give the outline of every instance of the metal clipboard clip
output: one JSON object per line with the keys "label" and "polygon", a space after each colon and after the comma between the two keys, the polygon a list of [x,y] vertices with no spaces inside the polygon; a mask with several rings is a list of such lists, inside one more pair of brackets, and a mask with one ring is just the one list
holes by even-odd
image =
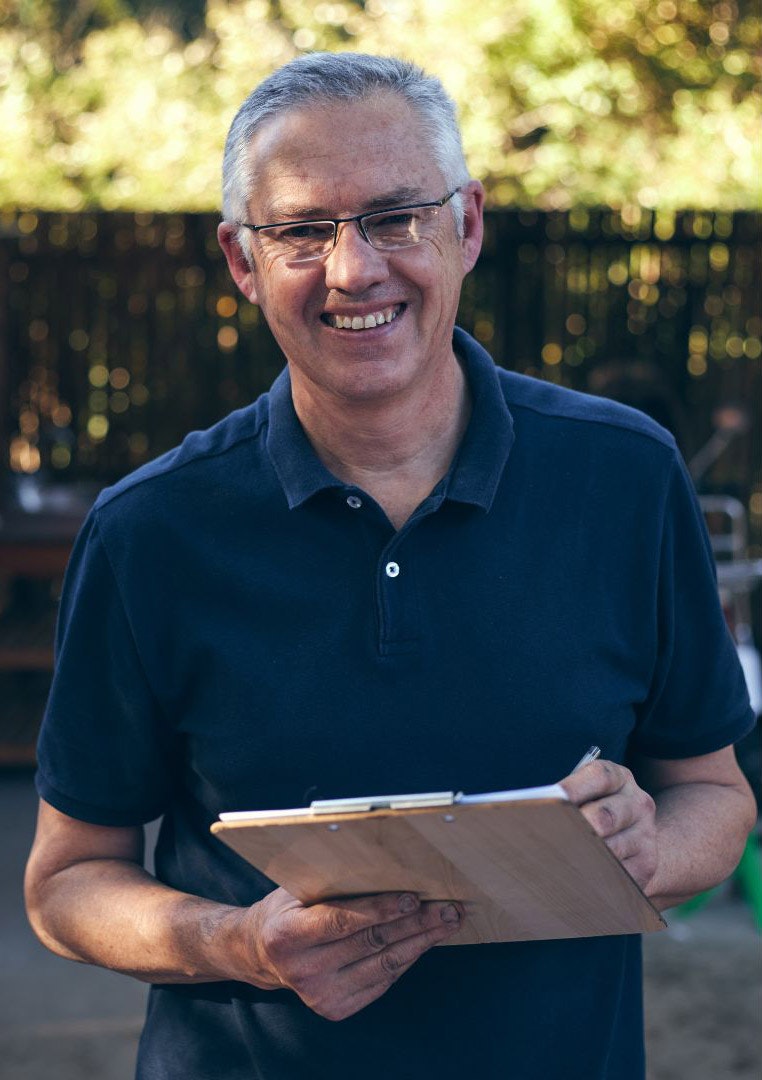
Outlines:
{"label": "metal clipboard clip", "polygon": [[452,806],[460,797],[460,793],[456,794],[453,791],[387,796],[378,796],[311,801],[310,810],[315,814],[360,813],[380,809],[403,810],[445,806]]}

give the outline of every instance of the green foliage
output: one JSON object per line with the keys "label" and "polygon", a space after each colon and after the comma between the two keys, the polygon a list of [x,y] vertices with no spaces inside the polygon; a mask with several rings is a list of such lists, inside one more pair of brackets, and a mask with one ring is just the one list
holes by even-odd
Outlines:
{"label": "green foliage", "polygon": [[492,203],[551,208],[599,204],[733,209],[759,207],[762,154],[756,132],[762,99],[759,86],[762,21],[752,6],[727,0],[713,5],[693,0],[481,0],[477,9],[465,0],[225,0],[149,3],[145,0],[0,0],[0,121],[5,139],[0,167],[0,206],[65,210],[105,208],[204,210],[218,205],[220,156],[227,126],[247,91],[274,68],[303,51],[348,49],[406,56],[440,75],[460,106],[467,154],[473,174],[485,180]]}

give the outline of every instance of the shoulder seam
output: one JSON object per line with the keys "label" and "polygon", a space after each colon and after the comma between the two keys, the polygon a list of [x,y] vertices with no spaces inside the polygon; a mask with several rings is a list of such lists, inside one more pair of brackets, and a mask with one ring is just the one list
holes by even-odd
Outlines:
{"label": "shoulder seam", "polygon": [[138,479],[122,490],[108,493],[103,500],[99,497],[94,508],[96,514],[102,509],[142,485],[173,473],[189,466],[201,460],[209,460],[223,455],[237,448],[243,443],[256,439],[260,436],[263,427],[267,425],[269,418],[264,416],[254,431],[238,438],[231,444],[222,449],[200,453],[188,460],[175,463],[158,473]]}
{"label": "shoulder seam", "polygon": [[576,416],[550,409],[541,408],[529,403],[513,401],[506,397],[506,403],[510,411],[521,409],[530,411],[538,415],[556,419],[561,419],[577,423],[593,423],[619,430],[625,430],[659,445],[674,456],[675,445],[667,438],[662,438],[657,434],[646,431],[625,422],[617,422],[602,417],[592,416]]}

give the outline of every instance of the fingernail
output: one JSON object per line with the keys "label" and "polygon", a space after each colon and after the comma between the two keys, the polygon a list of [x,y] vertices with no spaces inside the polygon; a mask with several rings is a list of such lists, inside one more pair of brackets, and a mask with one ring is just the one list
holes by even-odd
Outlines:
{"label": "fingernail", "polygon": [[409,913],[415,910],[418,906],[416,897],[411,894],[406,894],[399,898],[398,906],[400,911],[404,913]]}
{"label": "fingernail", "polygon": [[457,908],[451,904],[446,904],[440,911],[441,920],[447,923],[456,923],[460,921],[460,914]]}

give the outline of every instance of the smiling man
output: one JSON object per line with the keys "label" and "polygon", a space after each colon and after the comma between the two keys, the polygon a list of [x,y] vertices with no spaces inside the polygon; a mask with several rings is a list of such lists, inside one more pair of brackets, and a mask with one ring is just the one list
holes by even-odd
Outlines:
{"label": "smiling man", "polygon": [[394,89],[379,87],[359,100],[342,99],[281,111],[238,144],[248,114],[245,106],[231,130],[227,154],[242,153],[249,166],[246,202],[228,185],[227,223],[220,226],[220,240],[238,287],[263,313],[288,360],[293,406],[321,460],[338,478],[365,488],[399,528],[447,471],[468,420],[469,396],[464,373],[454,354],[452,335],[463,277],[475,264],[481,244],[483,191],[479,182],[469,180],[459,146],[443,168],[432,167],[432,149],[419,108]]}
{"label": "smiling man", "polygon": [[[438,82],[404,61],[319,53],[288,64],[251,93],[231,125],[224,162],[224,219],[218,235],[237,286],[262,309],[287,365],[267,395],[102,493],[81,534],[67,576],[57,636],[57,667],[39,748],[40,817],[27,875],[28,910],[40,940],[62,956],[112,968],[153,983],[137,1069],[140,1080],[378,1080],[390,1077],[447,1080],[642,1080],[644,1073],[639,939],[632,936],[441,948],[468,916],[458,904],[395,893],[304,907],[209,835],[210,824],[225,810],[302,806],[312,799],[394,791],[485,790],[550,783],[567,774],[589,743],[602,744],[605,758],[566,777],[565,789],[652,901],[663,909],[724,878],[738,859],[755,810],[731,746],[753,723],[740,670],[718,605],[709,550],[689,482],[670,435],[637,412],[499,370],[474,340],[454,326],[462,280],[479,257],[483,188],[467,174],[452,104]],[[163,814],[154,878],[142,868],[142,825]]]}

